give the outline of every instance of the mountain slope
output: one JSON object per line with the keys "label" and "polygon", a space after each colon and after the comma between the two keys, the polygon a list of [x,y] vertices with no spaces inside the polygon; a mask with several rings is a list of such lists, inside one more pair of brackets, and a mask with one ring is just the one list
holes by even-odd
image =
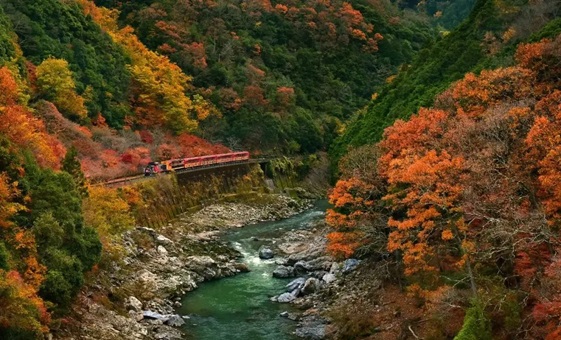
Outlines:
{"label": "mountain slope", "polygon": [[327,147],[338,132],[340,125],[357,109],[365,105],[375,90],[401,64],[409,61],[425,45],[434,39],[435,31],[428,21],[411,13],[406,15],[389,2],[368,0],[291,2],[275,1],[177,1],[167,0],[132,2],[97,0],[96,4],[120,9],[120,25],[131,25],[147,46],[167,56],[189,74],[193,75],[193,84],[212,101],[224,115],[223,121],[210,120],[202,125],[201,134],[235,145],[239,144],[272,153],[287,153],[310,152]]}
{"label": "mountain slope", "polygon": [[[487,0],[479,0],[467,20],[450,33],[428,48],[420,52],[413,62],[402,69],[393,81],[382,88],[376,98],[349,123],[344,133],[336,142],[330,152],[335,159],[339,159],[349,147],[358,146],[377,142],[381,139],[384,129],[398,119],[407,118],[421,107],[431,105],[436,95],[442,92],[453,82],[461,78],[466,72],[480,70],[487,67],[496,67],[511,64],[514,47],[518,42],[528,39],[534,30],[538,30],[552,18],[558,9],[559,4],[550,1],[546,7],[534,8],[530,5],[521,5],[517,6],[502,1],[502,8],[497,6],[495,1]],[[550,36],[554,35],[556,25],[553,21],[553,27],[543,29]],[[539,11],[540,15],[535,14]]]}

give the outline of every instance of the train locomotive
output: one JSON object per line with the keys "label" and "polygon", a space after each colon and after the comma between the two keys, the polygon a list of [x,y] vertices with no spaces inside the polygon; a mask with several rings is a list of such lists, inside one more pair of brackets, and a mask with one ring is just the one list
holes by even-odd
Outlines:
{"label": "train locomotive", "polygon": [[249,159],[249,152],[245,151],[241,152],[238,152],[205,156],[174,159],[157,162],[151,162],[144,168],[144,176],[153,176],[159,174],[163,174],[178,171],[178,170],[205,167],[217,164],[238,163],[247,162]]}

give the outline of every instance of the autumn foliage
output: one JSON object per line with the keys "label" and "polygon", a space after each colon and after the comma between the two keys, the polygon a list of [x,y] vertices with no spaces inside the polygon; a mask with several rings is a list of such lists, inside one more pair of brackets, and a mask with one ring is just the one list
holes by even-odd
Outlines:
{"label": "autumn foliage", "polygon": [[[491,298],[491,283],[497,275],[504,284],[500,289],[518,289],[527,297],[522,313],[531,312],[535,325],[525,324],[532,337],[554,339],[559,337],[560,303],[557,254],[561,249],[558,232],[561,214],[560,168],[561,93],[558,89],[561,72],[561,35],[554,40],[521,45],[516,54],[517,66],[467,75],[438,97],[433,107],[422,109],[408,121],[397,121],[385,131],[383,140],[375,147],[380,153],[378,158],[370,161],[370,179],[365,180],[358,175],[362,169],[355,164],[355,173],[346,172],[329,197],[336,211],[329,211],[327,221],[336,230],[329,236],[331,252],[348,256],[369,241],[357,236],[357,218],[371,228],[380,222],[363,213],[378,203],[388,208],[385,212],[387,230],[386,249],[400,258],[405,276],[420,291],[437,291],[439,287],[452,284],[448,275],[459,275],[476,297],[482,295]],[[374,188],[385,194],[376,196],[371,194]]]}

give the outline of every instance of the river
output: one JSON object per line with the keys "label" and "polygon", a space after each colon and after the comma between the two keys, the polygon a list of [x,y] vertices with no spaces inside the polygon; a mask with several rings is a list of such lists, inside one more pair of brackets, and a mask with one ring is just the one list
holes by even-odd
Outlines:
{"label": "river", "polygon": [[291,280],[272,278],[272,272],[276,266],[274,258],[270,260],[261,260],[258,256],[258,249],[265,244],[270,244],[282,234],[293,229],[306,228],[313,225],[323,218],[327,205],[325,201],[318,201],[313,208],[285,220],[260,223],[231,231],[222,236],[243,254],[243,261],[252,271],[231,277],[204,283],[197,289],[187,294],[182,302],[182,307],[177,310],[178,314],[191,316],[184,328],[190,339],[203,340],[239,339],[247,340],[272,339],[277,340],[294,339],[293,332],[296,326],[295,322],[279,316],[280,312],[293,310],[291,305],[271,302],[270,297],[283,293],[285,286]]}

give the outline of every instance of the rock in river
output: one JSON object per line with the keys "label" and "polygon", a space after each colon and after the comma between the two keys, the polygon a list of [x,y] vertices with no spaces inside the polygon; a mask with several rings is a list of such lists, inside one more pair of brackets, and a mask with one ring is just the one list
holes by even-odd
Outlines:
{"label": "rock in river", "polygon": [[178,327],[179,327],[185,324],[185,322],[181,316],[174,314],[176,315],[171,315],[167,321],[166,320],[166,324],[171,326]]}
{"label": "rock in river", "polygon": [[163,322],[167,322],[169,319],[169,315],[164,315],[156,312],[150,311],[143,311],[143,315],[145,319],[148,319],[159,320]]}
{"label": "rock in river", "polygon": [[279,265],[273,272],[273,277],[280,278],[286,278],[293,277],[294,275],[294,271],[292,267],[286,267],[288,266]]}
{"label": "rock in river", "polygon": [[259,257],[262,259],[270,259],[274,257],[274,253],[273,252],[270,248],[266,247],[262,247],[259,251]]}
{"label": "rock in river", "polygon": [[292,281],[286,285],[287,291],[292,292],[296,290],[297,289],[301,289],[304,285],[306,282],[306,278],[300,277],[302,278],[298,278]]}
{"label": "rock in river", "polygon": [[288,303],[296,299],[296,298],[297,297],[290,293],[284,293],[280,295],[279,295],[277,299],[277,302],[282,303]]}

